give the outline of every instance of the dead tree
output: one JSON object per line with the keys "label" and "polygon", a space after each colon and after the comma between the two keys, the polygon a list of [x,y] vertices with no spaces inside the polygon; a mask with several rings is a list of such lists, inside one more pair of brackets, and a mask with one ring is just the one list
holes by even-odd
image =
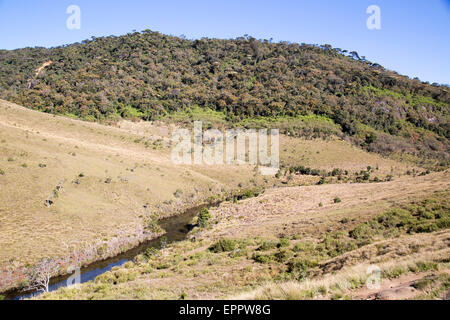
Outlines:
{"label": "dead tree", "polygon": [[42,259],[37,265],[33,267],[29,274],[30,282],[29,287],[28,285],[27,290],[36,290],[42,292],[48,292],[49,290],[50,279],[58,274],[59,270],[59,266],[57,262],[53,260],[47,259]]}

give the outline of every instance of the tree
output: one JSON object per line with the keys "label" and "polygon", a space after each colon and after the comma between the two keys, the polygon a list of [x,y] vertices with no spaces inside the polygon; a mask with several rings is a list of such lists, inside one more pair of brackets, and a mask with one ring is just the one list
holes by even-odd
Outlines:
{"label": "tree", "polygon": [[48,292],[49,290],[50,279],[58,274],[59,270],[59,265],[55,260],[47,259],[47,258],[40,261],[37,265],[33,267],[29,274],[30,283],[26,290],[35,290],[43,292]]}

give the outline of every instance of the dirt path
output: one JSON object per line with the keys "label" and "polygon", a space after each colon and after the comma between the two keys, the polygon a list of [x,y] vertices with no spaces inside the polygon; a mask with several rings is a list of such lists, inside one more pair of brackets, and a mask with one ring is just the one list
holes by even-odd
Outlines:
{"label": "dirt path", "polygon": [[[351,293],[355,300],[397,300],[412,299],[417,296],[423,293],[421,290],[416,289],[414,285],[418,280],[422,279],[430,274],[430,272],[421,272],[423,273],[412,274],[408,274],[400,277],[396,279],[383,279],[379,289],[370,289],[365,286],[363,288],[356,290]],[[435,271],[434,275],[439,274],[444,272],[436,273]]]}

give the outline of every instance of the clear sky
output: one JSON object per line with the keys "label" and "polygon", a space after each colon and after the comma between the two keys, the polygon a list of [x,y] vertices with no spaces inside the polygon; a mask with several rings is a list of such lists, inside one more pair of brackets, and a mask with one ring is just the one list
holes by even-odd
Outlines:
{"label": "clear sky", "polygon": [[[354,50],[371,61],[379,63],[387,68],[412,77],[418,77],[424,81],[450,84],[450,0],[279,0],[275,1],[253,0],[102,0],[0,0],[0,49],[11,49],[33,46],[51,47],[80,41],[94,36],[121,35],[136,30],[149,29],[172,35],[184,35],[188,38],[214,37],[223,38],[233,38],[247,34],[259,39],[283,40],[302,43],[327,44],[350,51]],[[381,10],[381,30],[369,30],[366,26],[367,15],[366,10],[369,5],[378,5]],[[73,4],[81,8],[81,29],[69,30],[65,24],[69,16],[66,12],[67,7]]]}

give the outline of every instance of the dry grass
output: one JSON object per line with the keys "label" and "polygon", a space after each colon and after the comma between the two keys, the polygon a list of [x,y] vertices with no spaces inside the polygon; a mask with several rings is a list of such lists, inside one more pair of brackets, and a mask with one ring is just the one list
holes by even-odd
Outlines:
{"label": "dry grass", "polygon": [[[146,218],[152,216],[160,217],[175,214],[212,196],[216,197],[229,191],[242,190],[256,186],[266,188],[277,186],[260,197],[243,201],[238,204],[225,203],[213,213],[217,224],[211,229],[194,235],[205,244],[194,250],[203,250],[214,240],[221,237],[251,238],[258,237],[277,237],[281,234],[301,234],[306,237],[316,237],[329,229],[333,231],[342,217],[365,219],[395,203],[403,202],[448,187],[448,173],[433,174],[422,177],[396,177],[393,182],[370,184],[349,184],[280,188],[281,181],[273,177],[262,177],[250,166],[175,166],[170,160],[170,135],[175,126],[167,124],[122,121],[115,126],[105,126],[37,112],[0,100],[0,200],[0,289],[15,285],[22,279],[19,271],[45,257],[50,257],[64,260],[72,252],[84,252],[84,262],[114,254],[155,235],[144,227]],[[185,287],[192,297],[219,297],[229,293],[230,288],[242,288],[272,277],[274,272],[244,259],[216,261],[218,257],[202,257],[198,267],[189,267],[175,277],[170,274],[156,288],[160,288],[161,298],[179,294],[179,288]],[[405,166],[355,148],[343,141],[333,139],[328,141],[296,139],[281,136],[281,159],[285,164],[308,165],[317,168],[330,169],[336,167],[354,171],[377,165],[380,173],[403,173]],[[121,285],[121,289],[110,294],[126,297],[137,292],[129,289],[135,287],[146,292],[145,297],[157,297],[154,291],[148,290],[146,277],[138,277],[137,281]],[[289,184],[315,184],[317,177],[300,176]],[[96,249],[105,245],[108,249],[99,254]],[[337,196],[343,200],[335,205],[332,199]],[[155,273],[155,277],[160,277],[164,270]],[[47,198],[52,201],[51,207],[46,205]],[[179,254],[175,246],[172,253]],[[63,186],[56,193],[57,186]]]}
{"label": "dry grass", "polygon": [[[245,189],[254,174],[252,168],[225,166],[209,170],[194,167],[176,166],[171,163],[167,137],[136,132],[132,130],[89,123],[32,111],[7,102],[0,102],[0,167],[4,173],[0,178],[0,267],[13,269],[36,262],[43,257],[58,257],[67,255],[70,251],[117,241],[129,246],[152,235],[143,230],[144,218],[150,215],[170,215],[192,206],[210,196],[216,197],[224,191],[234,189],[239,181]],[[155,150],[140,141],[152,141],[163,139],[162,146]],[[64,181],[62,188],[54,197],[54,189]],[[54,202],[49,208],[46,204],[46,198]],[[180,197],[173,196],[177,190],[183,191]]]}
{"label": "dry grass", "polygon": [[[211,212],[213,216],[213,223],[210,229],[205,230],[193,229],[191,239],[174,244],[149,261],[138,259],[134,267],[126,271],[122,268],[93,282],[82,285],[81,290],[63,289],[42,297],[46,299],[177,299],[183,293],[190,299],[215,299],[219,298],[244,299],[332,299],[357,297],[363,293],[353,291],[364,286],[367,276],[366,272],[369,265],[377,265],[383,270],[386,281],[394,276],[423,271],[414,269],[418,262],[438,262],[442,272],[448,269],[446,262],[450,257],[448,246],[448,230],[424,234],[405,235],[399,238],[383,239],[319,263],[323,273],[316,273],[302,281],[282,281],[283,265],[272,263],[257,263],[251,259],[251,252],[256,252],[260,244],[267,239],[278,239],[282,236],[291,239],[291,246],[304,241],[318,242],[325,234],[343,229],[347,230],[380,214],[388,208],[432,196],[435,191],[448,190],[447,173],[439,173],[421,177],[400,179],[396,181],[373,184],[351,184],[299,187],[267,190],[262,196],[241,201],[237,204],[225,203]],[[217,240],[226,238],[245,242],[249,253],[235,257],[228,252],[215,254],[209,251],[208,247]],[[114,272],[136,273],[135,279],[110,285],[108,279],[114,276]],[[336,191],[343,201],[337,205],[332,202]],[[325,206],[318,207],[316,197],[320,197]],[[349,222],[342,223],[342,218],[348,218]]]}

